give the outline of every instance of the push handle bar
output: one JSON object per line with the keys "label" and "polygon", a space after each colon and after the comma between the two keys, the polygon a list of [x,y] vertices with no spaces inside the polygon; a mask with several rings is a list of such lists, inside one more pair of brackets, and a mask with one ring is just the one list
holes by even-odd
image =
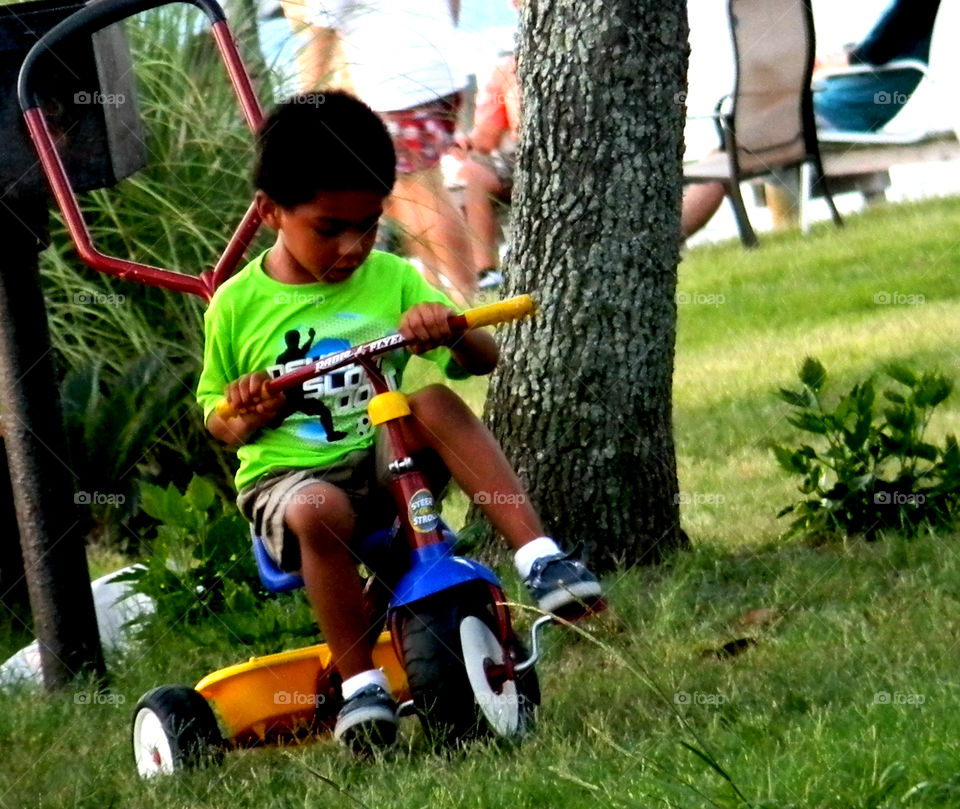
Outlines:
{"label": "push handle bar", "polygon": [[[372,358],[407,345],[411,342],[398,333],[322,357],[307,365],[264,382],[261,391],[261,398],[268,398],[275,394],[302,384],[308,380],[346,365]],[[448,322],[453,330],[461,333],[472,329],[521,319],[535,312],[535,303],[531,295],[522,295],[507,300],[470,309],[459,315],[451,315]],[[226,399],[216,405],[216,414],[225,419],[242,414],[248,411],[234,409]]]}
{"label": "push handle bar", "polygon": [[[44,52],[69,37],[82,34],[88,36],[112,24],[139,13],[168,4],[171,0],[96,0],[60,22],[41,37],[28,53],[22,65],[18,80],[18,99],[23,112],[40,106],[41,100],[37,95],[32,81],[36,64]],[[223,10],[216,0],[178,0],[195,6],[202,10],[212,23],[223,22],[226,18]]]}
{"label": "push handle bar", "polygon": [[255,204],[251,204],[213,269],[204,271],[198,276],[161,268],[101,253],[94,244],[59,151],[53,131],[47,121],[32,81],[43,53],[66,37],[83,34],[88,36],[109,25],[140,12],[175,2],[184,2],[200,8],[210,20],[212,33],[232,84],[248,127],[255,132],[262,121],[261,107],[227,24],[223,10],[216,0],[95,0],[65,19],[40,38],[27,54],[18,78],[18,96],[27,129],[36,149],[43,170],[81,260],[97,271],[123,279],[196,295],[207,301],[219,286],[235,269],[255,235],[261,222]]}

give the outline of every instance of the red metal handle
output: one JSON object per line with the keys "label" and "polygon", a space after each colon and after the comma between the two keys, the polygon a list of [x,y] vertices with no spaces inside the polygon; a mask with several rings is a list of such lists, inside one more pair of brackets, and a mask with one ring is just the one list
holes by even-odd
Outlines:
{"label": "red metal handle", "polygon": [[[126,280],[197,295],[207,301],[216,289],[233,272],[260,225],[260,220],[252,204],[232,236],[215,268],[196,276],[102,254],[94,245],[50,128],[32,88],[31,77],[37,61],[46,49],[65,36],[79,32],[92,32],[140,11],[167,4],[167,0],[98,0],[64,20],[39,40],[26,57],[19,76],[18,93],[27,128],[43,169],[81,260],[94,270]],[[253,132],[258,129],[263,116],[261,107],[219,5],[213,0],[182,0],[203,8],[212,22],[212,32],[236,93],[248,126]]]}

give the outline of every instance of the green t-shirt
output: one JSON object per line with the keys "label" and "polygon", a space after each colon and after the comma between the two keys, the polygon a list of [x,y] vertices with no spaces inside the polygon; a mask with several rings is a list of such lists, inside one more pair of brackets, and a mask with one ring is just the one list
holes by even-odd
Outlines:
{"label": "green t-shirt", "polygon": [[[429,286],[411,264],[391,254],[374,251],[347,280],[337,283],[284,284],[269,277],[263,270],[264,252],[217,290],[206,312],[204,363],[196,395],[207,420],[230,382],[244,375],[263,370],[275,377],[318,358],[395,332],[402,314],[417,303],[438,302],[453,306],[443,293]],[[373,432],[365,409],[373,391],[359,365],[350,365],[286,391],[285,419],[274,429],[266,428],[237,450],[241,464],[235,479],[239,491],[270,471],[285,468],[326,468],[339,462],[350,452],[373,445]],[[410,353],[395,351],[381,357],[382,368],[397,386]],[[426,354],[451,377],[464,375],[447,348],[440,348]]]}

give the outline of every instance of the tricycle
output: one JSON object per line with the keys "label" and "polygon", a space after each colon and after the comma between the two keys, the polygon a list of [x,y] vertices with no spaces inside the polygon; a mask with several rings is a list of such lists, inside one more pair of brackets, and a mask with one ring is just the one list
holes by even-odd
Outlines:
{"label": "tricycle", "polygon": [[[367,403],[371,425],[385,432],[389,449],[389,486],[398,512],[393,525],[360,540],[359,555],[372,574],[367,585],[371,633],[377,633],[373,663],[385,671],[402,714],[417,714],[431,744],[454,747],[476,738],[520,739],[530,730],[541,698],[536,672],[540,630],[556,617],[547,613],[532,625],[529,654],[516,634],[500,581],[488,567],[454,553],[455,536],[441,520],[427,479],[407,452],[399,422],[411,414],[404,395],[393,389],[374,358],[404,346],[404,339],[397,334],[326,356],[266,383],[271,394],[321,374],[362,367],[375,394]],[[138,771],[145,776],[172,771],[218,757],[225,747],[241,747],[300,738],[332,729],[340,704],[337,674],[326,644],[257,658],[213,672],[191,688],[182,685],[162,686],[145,694],[134,711],[133,742]],[[450,319],[453,329],[475,328],[521,317],[533,310],[529,295],[474,309]],[[277,593],[303,585],[298,575],[280,570],[254,535],[254,553],[264,586]]]}

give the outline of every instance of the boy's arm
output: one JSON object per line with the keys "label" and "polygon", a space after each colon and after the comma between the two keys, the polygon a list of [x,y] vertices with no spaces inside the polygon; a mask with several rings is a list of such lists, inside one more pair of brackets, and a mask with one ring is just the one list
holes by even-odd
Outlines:
{"label": "boy's arm", "polygon": [[[230,446],[236,446],[246,442],[257,432],[276,418],[284,400],[282,395],[261,401],[262,386],[268,375],[262,371],[236,378],[240,372],[231,345],[235,338],[233,313],[230,304],[217,294],[204,314],[204,354],[203,365],[197,387],[197,398],[205,417],[205,426],[214,437]],[[225,418],[216,411],[225,398],[236,411],[247,410],[252,411]]]}
{"label": "boy's arm", "polygon": [[206,427],[214,437],[230,446],[236,446],[246,443],[252,436],[276,420],[285,401],[284,393],[279,393],[272,396],[263,397],[263,384],[270,378],[266,373],[258,372],[242,377],[229,385],[223,394],[234,413],[226,417],[216,410],[212,411],[206,421]]}

